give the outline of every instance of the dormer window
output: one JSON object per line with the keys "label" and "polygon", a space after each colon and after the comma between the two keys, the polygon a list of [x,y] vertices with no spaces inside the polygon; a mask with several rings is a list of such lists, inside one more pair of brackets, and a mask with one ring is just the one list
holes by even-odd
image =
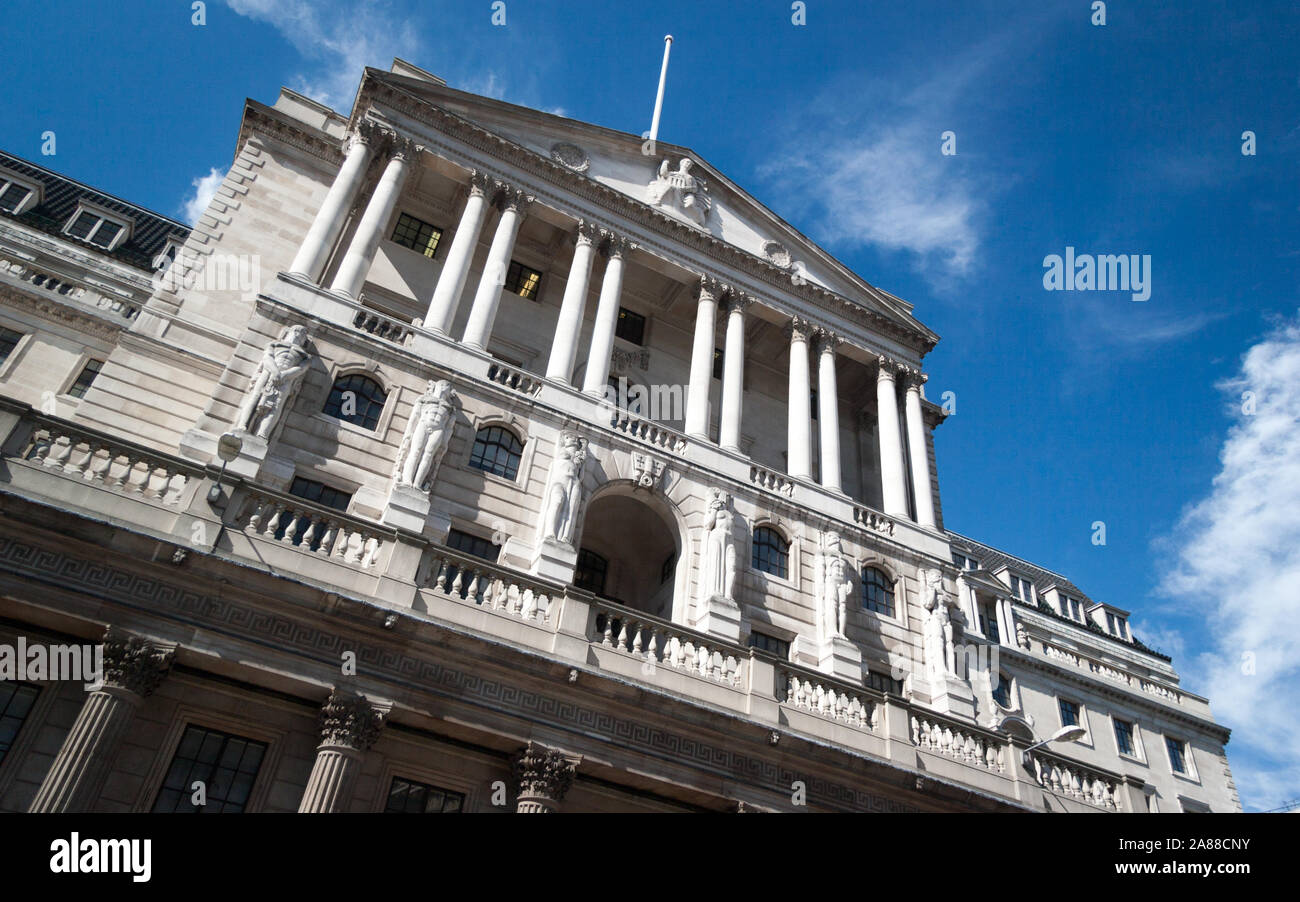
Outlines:
{"label": "dormer window", "polygon": [[157,255],[153,261],[153,267],[156,271],[161,272],[167,270],[174,263],[177,256],[184,241],[178,238],[168,238],[164,249]]}
{"label": "dormer window", "polygon": [[94,245],[106,251],[114,250],[130,236],[130,221],[115,218],[102,211],[83,202],[65,227],[64,233],[72,237]]}
{"label": "dormer window", "polygon": [[1062,594],[1060,597],[1061,614],[1068,618],[1080,622],[1084,621],[1081,603],[1077,600]]}
{"label": "dormer window", "polygon": [[1117,616],[1113,613],[1107,612],[1107,621],[1110,633],[1122,639],[1128,639],[1126,618]]}
{"label": "dormer window", "polygon": [[1013,574],[1010,577],[1010,583],[1013,594],[1022,601],[1028,604],[1034,604],[1033,588],[1031,582]]}
{"label": "dormer window", "polygon": [[40,185],[16,178],[8,172],[0,171],[0,210],[16,216],[29,210],[38,204],[41,199]]}

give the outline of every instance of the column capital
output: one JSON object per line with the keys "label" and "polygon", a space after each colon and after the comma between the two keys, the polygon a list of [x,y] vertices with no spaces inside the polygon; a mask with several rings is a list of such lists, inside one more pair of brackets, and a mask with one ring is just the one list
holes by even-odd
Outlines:
{"label": "column capital", "polygon": [[710,275],[702,275],[699,280],[696,290],[697,298],[702,298],[706,296],[715,301],[722,296],[729,290],[727,285],[720,280]]}
{"label": "column capital", "polygon": [[831,329],[824,327],[816,327],[813,331],[813,336],[818,354],[827,353],[834,353],[838,346],[844,343],[844,339]]}
{"label": "column capital", "polygon": [[534,196],[527,193],[522,189],[513,187],[498,181],[496,184],[499,191],[497,199],[502,212],[512,211],[521,214],[525,213],[535,200]]}
{"label": "column capital", "polygon": [[156,644],[143,638],[125,633],[109,627],[103,639],[103,683],[107,686],[118,687],[142,698],[149,697],[169,672],[174,659],[175,647]]}
{"label": "column capital", "polygon": [[519,799],[519,810],[535,812],[552,810],[564,797],[571,785],[580,759],[532,742],[525,746],[519,749],[512,758],[511,765]]}
{"label": "column capital", "polygon": [[387,712],[360,695],[350,694],[335,687],[322,707],[319,716],[319,728],[322,746],[327,745],[342,746],[359,751],[366,751],[377,739]]}
{"label": "column capital", "polygon": [[390,135],[391,145],[390,158],[413,161],[425,148],[413,138],[391,131]]}
{"label": "column capital", "polygon": [[574,244],[583,245],[597,245],[604,231],[599,225],[589,220],[579,219],[573,234]]}
{"label": "column capital", "polygon": [[470,174],[468,182],[468,192],[469,196],[486,197],[494,183],[494,181],[490,176],[483,172],[478,170],[470,170]]}
{"label": "column capital", "polygon": [[754,303],[755,299],[750,295],[738,289],[729,288],[726,292],[724,302],[725,308],[728,314],[737,311],[742,313]]}
{"label": "column capital", "polygon": [[899,370],[904,387],[908,391],[920,391],[922,385],[928,380],[928,376],[919,369],[900,365]]}
{"label": "column capital", "polygon": [[884,355],[877,355],[878,373],[878,381],[888,381],[895,382],[903,368],[901,364],[893,359]]}
{"label": "column capital", "polygon": [[607,256],[611,258],[623,258],[640,246],[625,236],[619,235],[610,230],[601,228],[600,233],[603,239],[603,248]]}
{"label": "column capital", "polygon": [[788,341],[802,341],[807,342],[813,335],[815,331],[814,325],[806,318],[794,316],[785,325],[782,330],[785,337]]}
{"label": "column capital", "polygon": [[383,139],[384,135],[382,128],[372,120],[364,119],[359,121],[353,130],[349,132],[343,143],[343,149],[345,153],[350,152],[355,145],[360,144],[374,146]]}

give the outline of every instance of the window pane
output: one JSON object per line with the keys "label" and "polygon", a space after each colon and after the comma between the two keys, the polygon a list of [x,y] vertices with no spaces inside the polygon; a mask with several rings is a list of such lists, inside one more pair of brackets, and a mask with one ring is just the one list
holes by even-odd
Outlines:
{"label": "window pane", "polygon": [[607,559],[600,555],[587,549],[581,549],[578,556],[574,579],[574,585],[578,588],[600,595],[604,593],[608,564]]}
{"label": "window pane", "polygon": [[392,241],[409,248],[430,258],[434,257],[437,247],[442,236],[442,230],[429,223],[425,222],[403,212],[399,217],[392,236]]}
{"label": "window pane", "polygon": [[30,193],[30,189],[15,183],[9,182],[0,193],[0,209],[11,212],[17,209]]}
{"label": "window pane", "polygon": [[[267,746],[263,743],[196,726],[188,725],[183,735],[152,810],[156,812],[207,813],[236,813],[244,810]],[[207,804],[203,808],[192,804],[196,780],[202,782]]]}
{"label": "window pane", "polygon": [[0,327],[0,364],[4,363],[15,348],[23,336],[22,333],[6,328]]}
{"label": "window pane", "polygon": [[505,290],[531,300],[536,300],[540,286],[541,273],[521,264],[516,261],[512,261],[509,268],[505,285]]}
{"label": "window pane", "polygon": [[895,615],[893,586],[884,572],[874,567],[866,567],[862,573],[862,605],[864,609],[876,612],[891,617]]}
{"label": "window pane", "polygon": [[362,427],[371,431],[375,431],[386,401],[386,393],[378,382],[362,374],[348,374],[335,380],[322,411],[327,415]]}
{"label": "window pane", "polygon": [[390,787],[385,813],[459,813],[463,810],[464,795],[459,793],[425,784],[394,777]]}
{"label": "window pane", "polygon": [[71,397],[80,398],[84,396],[103,366],[102,361],[90,360],[86,364],[67,392]]}
{"label": "window pane", "polygon": [[787,579],[788,567],[788,545],[776,531],[768,527],[759,527],[754,534],[752,561],[752,568]]}
{"label": "window pane", "polygon": [[511,480],[517,479],[523,446],[519,439],[510,431],[502,427],[490,427],[479,431],[476,435],[469,462],[470,466]]}
{"label": "window pane", "polygon": [[105,248],[109,246],[122,230],[121,226],[105,219],[89,238],[92,243]]}
{"label": "window pane", "polygon": [[2,762],[30,711],[35,700],[40,691],[39,687],[31,684],[5,681],[0,683],[0,762]]}
{"label": "window pane", "polygon": [[100,220],[98,216],[87,211],[83,211],[76,219],[68,229],[68,233],[74,237],[84,239],[91,231]]}
{"label": "window pane", "polygon": [[1062,726],[1070,726],[1079,724],[1079,708],[1077,704],[1073,702],[1065,700],[1060,700],[1059,703]]}
{"label": "window pane", "polygon": [[637,345],[643,345],[646,317],[624,308],[620,308],[616,328],[616,336]]}

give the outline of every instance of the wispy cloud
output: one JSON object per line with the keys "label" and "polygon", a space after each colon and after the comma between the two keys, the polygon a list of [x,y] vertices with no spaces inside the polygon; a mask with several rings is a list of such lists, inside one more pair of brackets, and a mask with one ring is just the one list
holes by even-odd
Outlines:
{"label": "wispy cloud", "polygon": [[238,14],[273,26],[292,44],[311,68],[297,77],[289,87],[337,110],[349,111],[364,66],[387,66],[395,56],[417,60],[422,44],[408,19],[393,12],[390,5],[382,0],[343,0],[339,2],[322,3],[305,0],[224,0]]}
{"label": "wispy cloud", "polygon": [[181,207],[181,214],[184,221],[193,225],[207,208],[226,175],[226,171],[213,167],[207,175],[198,177],[192,180],[193,193],[183,201]]}
{"label": "wispy cloud", "polygon": [[1177,528],[1159,546],[1169,555],[1159,587],[1190,619],[1205,622],[1210,648],[1191,661],[1186,674],[1201,685],[1213,687],[1216,714],[1233,728],[1233,772],[1246,804],[1267,809],[1300,792],[1300,672],[1300,480],[1300,317],[1282,325],[1246,353],[1239,375],[1220,386],[1237,413],[1220,454],[1221,468],[1207,496],[1186,511]]}

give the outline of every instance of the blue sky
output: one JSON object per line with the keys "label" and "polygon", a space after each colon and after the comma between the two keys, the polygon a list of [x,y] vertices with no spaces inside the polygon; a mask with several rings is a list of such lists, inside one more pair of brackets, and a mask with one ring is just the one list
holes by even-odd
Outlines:
{"label": "blue sky", "polygon": [[[1105,26],[1091,25],[1091,2],[807,2],[807,25],[795,27],[789,2],[506,2],[506,26],[491,25],[491,3],[244,0],[209,1],[204,26],[193,26],[190,2],[78,3],[10,0],[7,15],[46,39],[11,42],[0,63],[10,103],[0,127],[0,147],[180,219],[231,161],[243,98],[272,102],[282,83],[349,109],[362,64],[384,67],[398,54],[446,78],[450,85],[638,134],[648,127],[665,32],[675,36],[661,136],[694,149],[870,281],[907,299],[944,340],[927,359],[930,398],[954,391],[957,411],[937,434],[946,525],[1070,576],[1094,598],[1132,609],[1138,634],[1173,655],[1189,689],[1210,695],[1218,718],[1235,729],[1229,756],[1247,808],[1271,808],[1300,794],[1300,330],[1297,267],[1300,262],[1300,13],[1293,2],[1108,3]],[[1069,245],[1084,253],[1151,255],[1152,295],[1143,303],[1122,292],[1046,292],[1042,260]],[[41,158],[41,134],[55,131],[57,155]],[[956,155],[940,154],[942,132],[956,133]],[[1257,154],[1242,155],[1245,130],[1256,133]],[[1106,522],[1106,546],[1091,543],[1096,520]]]}

